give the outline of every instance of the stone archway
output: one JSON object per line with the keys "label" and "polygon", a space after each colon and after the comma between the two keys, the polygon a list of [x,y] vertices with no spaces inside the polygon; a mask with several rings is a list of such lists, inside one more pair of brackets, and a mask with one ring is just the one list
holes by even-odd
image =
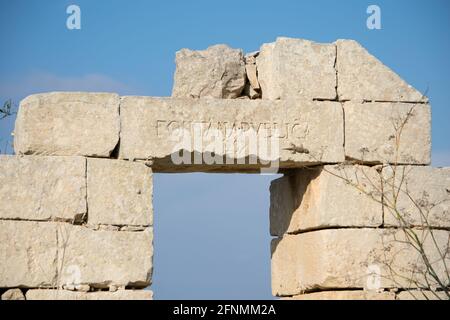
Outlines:
{"label": "stone archway", "polygon": [[[0,202],[0,286],[3,290],[21,288],[26,290],[26,299],[150,299],[153,293],[143,290],[151,281],[152,269],[152,193],[152,172],[281,172],[285,175],[271,184],[271,235],[276,237],[272,243],[272,285],[274,295],[304,299],[312,298],[385,299],[407,298],[407,290],[419,287],[403,281],[402,272],[413,266],[417,254],[397,241],[406,227],[420,231],[421,216],[409,201],[411,195],[438,204],[449,201],[449,170],[427,167],[430,162],[430,108],[426,97],[407,84],[354,41],[340,40],[332,44],[318,44],[306,40],[279,38],[276,42],[263,45],[260,52],[244,56],[241,51],[221,46],[198,52],[183,50],[178,53],[173,98],[120,97],[116,94],[71,92],[38,94],[27,97],[21,103],[16,123],[14,147],[17,155],[0,157]],[[439,248],[445,248],[450,223],[445,206],[435,205],[428,216],[429,230],[434,230]],[[388,197],[395,197],[395,204],[408,211],[407,221],[393,219],[392,208],[387,205]],[[408,185],[407,192],[390,191],[386,186],[397,185],[398,172],[402,172],[398,191]],[[388,254],[391,264],[387,266],[380,258],[393,251],[408,252],[400,256]],[[433,256],[437,253],[428,242],[423,242]],[[389,278],[392,268],[401,275]],[[435,270],[446,272],[438,265]]]}

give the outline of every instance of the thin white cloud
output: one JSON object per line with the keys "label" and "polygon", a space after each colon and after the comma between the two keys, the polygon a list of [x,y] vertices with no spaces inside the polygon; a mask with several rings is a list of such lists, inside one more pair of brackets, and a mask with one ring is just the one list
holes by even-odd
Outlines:
{"label": "thin white cloud", "polygon": [[18,101],[31,94],[43,92],[60,91],[77,91],[100,92],[114,92],[123,95],[130,95],[139,93],[137,89],[127,84],[105,75],[96,73],[88,74],[79,77],[61,76],[46,72],[33,72],[21,78],[9,79],[0,79],[0,97],[7,98],[11,98],[16,101]]}
{"label": "thin white cloud", "polygon": [[432,151],[432,166],[437,167],[450,167],[450,150],[440,150],[436,151]]}

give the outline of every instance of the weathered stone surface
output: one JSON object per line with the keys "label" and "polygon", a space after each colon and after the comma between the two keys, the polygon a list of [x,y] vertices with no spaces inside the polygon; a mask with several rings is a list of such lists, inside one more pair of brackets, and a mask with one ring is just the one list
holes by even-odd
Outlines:
{"label": "weathered stone surface", "polygon": [[344,290],[338,291],[325,291],[303,294],[291,297],[285,300],[395,300],[396,297],[394,293],[388,292],[379,292],[360,290],[352,290],[348,291]]}
{"label": "weathered stone surface", "polygon": [[257,76],[257,69],[256,64],[246,64],[246,71],[248,79],[250,84],[253,89],[260,89],[260,87]]}
{"label": "weathered stone surface", "polygon": [[420,166],[387,166],[383,168],[384,202],[384,223],[388,226],[410,226],[429,227],[450,228],[450,168],[436,168]]}
{"label": "weathered stone surface", "polygon": [[375,167],[358,166],[330,165],[328,166],[300,169],[273,181],[270,188],[270,228],[272,236],[281,236],[285,233],[289,233],[331,227],[349,227],[380,226],[383,221],[383,213],[381,201],[381,178]]}
{"label": "weathered stone surface", "polygon": [[38,289],[34,290],[28,290],[26,294],[27,300],[153,300],[153,292],[149,290],[120,290],[113,292],[102,291],[90,292],[69,291],[65,290],[41,290]]}
{"label": "weathered stone surface", "polygon": [[256,58],[259,54],[261,52],[257,51],[253,51],[255,52],[246,53],[244,57],[244,60],[246,64],[256,64]]}
{"label": "weathered stone surface", "polygon": [[176,53],[176,69],[172,94],[173,97],[184,97],[199,98],[203,97],[222,98],[234,98],[239,97],[244,87],[246,79],[245,72],[245,65],[242,51],[239,49],[233,49],[225,45],[217,45],[209,47],[207,50],[199,51],[195,51],[187,49],[182,49]]}
{"label": "weathered stone surface", "polygon": [[88,284],[93,287],[126,286],[144,287],[149,284],[152,271],[152,233],[151,229],[139,232],[129,232],[95,231],[82,226],[75,226],[65,223],[14,221],[0,221],[0,283],[0,287],[38,287],[73,286],[77,288],[84,284]]}
{"label": "weathered stone surface", "polygon": [[[297,167],[306,164],[325,162],[343,162],[343,120],[341,104],[334,102],[305,101],[297,99],[282,101],[227,99],[171,99],[143,97],[123,97],[121,104],[121,118],[122,122],[120,156],[123,159],[151,159],[154,171],[189,171],[240,170],[259,169],[264,166],[273,165],[278,159],[280,167]],[[189,152],[193,152],[195,156],[192,160]],[[188,159],[183,158],[187,153]]]}
{"label": "weathered stone surface", "polygon": [[[272,290],[274,295],[283,296],[291,296],[300,294],[306,290],[322,289],[366,288],[374,290],[381,288],[388,288],[423,287],[427,286],[424,278],[426,274],[431,285],[436,285],[435,281],[426,273],[424,264],[419,254],[412,246],[411,242],[407,242],[403,231],[392,229],[362,229],[334,229],[309,232],[296,235],[287,235],[280,239],[274,239],[272,243]],[[441,280],[446,279],[444,260],[440,259],[440,255],[429,234],[425,231],[416,230],[419,239],[423,239],[423,247],[436,273]],[[433,234],[440,250],[448,250],[449,231],[435,230]],[[450,264],[450,259],[447,254],[445,263]]]}
{"label": "weathered stone surface", "polygon": [[82,284],[89,284],[93,287],[107,288],[111,285],[124,286],[145,287],[149,285],[151,280],[153,249],[152,245],[153,237],[152,229],[148,228],[141,232],[107,231],[100,230],[96,231],[80,226],[72,226],[67,224],[61,226],[58,230],[58,243],[59,247],[58,266],[60,273],[59,285]]}
{"label": "weathered stone surface", "polygon": [[319,99],[336,99],[336,71],[334,67],[336,58],[336,48],[334,44],[321,44],[306,40],[280,37],[273,43],[264,44],[261,48],[260,53],[256,59],[258,72],[258,79],[261,86],[262,98],[271,100],[292,98]]}
{"label": "weathered stone surface", "polygon": [[21,221],[0,221],[0,287],[33,287],[50,286],[55,285],[56,277],[56,258],[57,254],[56,235],[56,225],[53,223],[48,223]]}
{"label": "weathered stone surface", "polygon": [[88,159],[88,169],[87,173],[88,181],[89,224],[135,225],[152,225],[152,170],[144,164],[127,161],[103,159]]}
{"label": "weathered stone surface", "polygon": [[360,44],[353,40],[336,40],[337,52],[337,58],[336,63],[338,79],[338,94],[340,100],[393,101],[413,102],[426,101],[428,100],[419,92],[409,85],[390,69],[369,53]]}
{"label": "weathered stone surface", "polygon": [[345,153],[346,157],[366,162],[403,164],[429,164],[431,151],[431,117],[429,105],[400,103],[369,103],[348,102],[344,103],[345,122]]}
{"label": "weathered stone surface", "polygon": [[1,295],[1,300],[25,300],[25,296],[24,295],[20,289],[16,288],[17,289],[10,289]]}
{"label": "weathered stone surface", "polygon": [[60,92],[47,93],[31,95],[21,101],[16,121],[14,147],[16,154],[57,155],[71,155],[109,157],[118,143],[120,127],[119,110],[119,98],[118,94],[100,93]]}
{"label": "weathered stone surface", "polygon": [[245,86],[244,91],[245,95],[252,99],[260,98],[261,94],[260,92],[261,88],[258,79],[258,75],[256,62],[256,58],[259,54],[259,52],[255,52],[245,55],[245,63],[246,73],[248,81]]}
{"label": "weathered stone surface", "polygon": [[405,290],[407,291],[402,291],[397,294],[397,300],[448,300],[450,299],[445,293],[441,291],[437,292],[436,291],[416,290]]}
{"label": "weathered stone surface", "polygon": [[15,156],[0,156],[0,219],[46,220],[51,219],[79,220],[87,213],[86,202],[86,160],[81,157],[45,157],[29,156],[25,157]]}

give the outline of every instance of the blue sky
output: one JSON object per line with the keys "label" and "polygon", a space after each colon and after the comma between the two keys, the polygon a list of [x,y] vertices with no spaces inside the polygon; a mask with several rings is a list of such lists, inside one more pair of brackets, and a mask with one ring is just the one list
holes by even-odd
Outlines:
{"label": "blue sky", "polygon": [[[264,1],[227,1],[59,0],[0,0],[0,36],[2,47],[0,54],[0,103],[9,98],[17,103],[28,94],[57,90],[110,91],[126,94],[168,96],[171,92],[175,52],[182,48],[203,49],[213,44],[224,43],[247,52],[258,50],[262,43],[274,41],[277,36],[305,38],[321,42],[331,42],[340,38],[355,39],[412,85],[423,92],[428,88],[432,109],[433,165],[450,165],[450,58],[450,2],[445,0],[411,1],[352,0],[342,1]],[[153,289],[157,298],[270,298],[268,215],[268,186],[272,177],[253,175],[194,175],[156,175],[155,180],[155,277]],[[379,5],[382,15],[382,30],[366,29],[366,8],[371,4]],[[66,25],[66,7],[75,3],[81,7],[81,30],[67,30]],[[13,119],[0,121],[0,146],[13,130]]]}

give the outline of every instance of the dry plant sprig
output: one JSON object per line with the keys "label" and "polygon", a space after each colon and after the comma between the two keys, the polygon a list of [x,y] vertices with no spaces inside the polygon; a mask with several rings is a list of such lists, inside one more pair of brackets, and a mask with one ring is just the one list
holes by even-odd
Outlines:
{"label": "dry plant sprig", "polygon": [[3,103],[3,107],[0,107],[0,120],[13,115],[17,112],[13,111],[15,108],[14,104],[13,104],[11,99],[8,100]]}

